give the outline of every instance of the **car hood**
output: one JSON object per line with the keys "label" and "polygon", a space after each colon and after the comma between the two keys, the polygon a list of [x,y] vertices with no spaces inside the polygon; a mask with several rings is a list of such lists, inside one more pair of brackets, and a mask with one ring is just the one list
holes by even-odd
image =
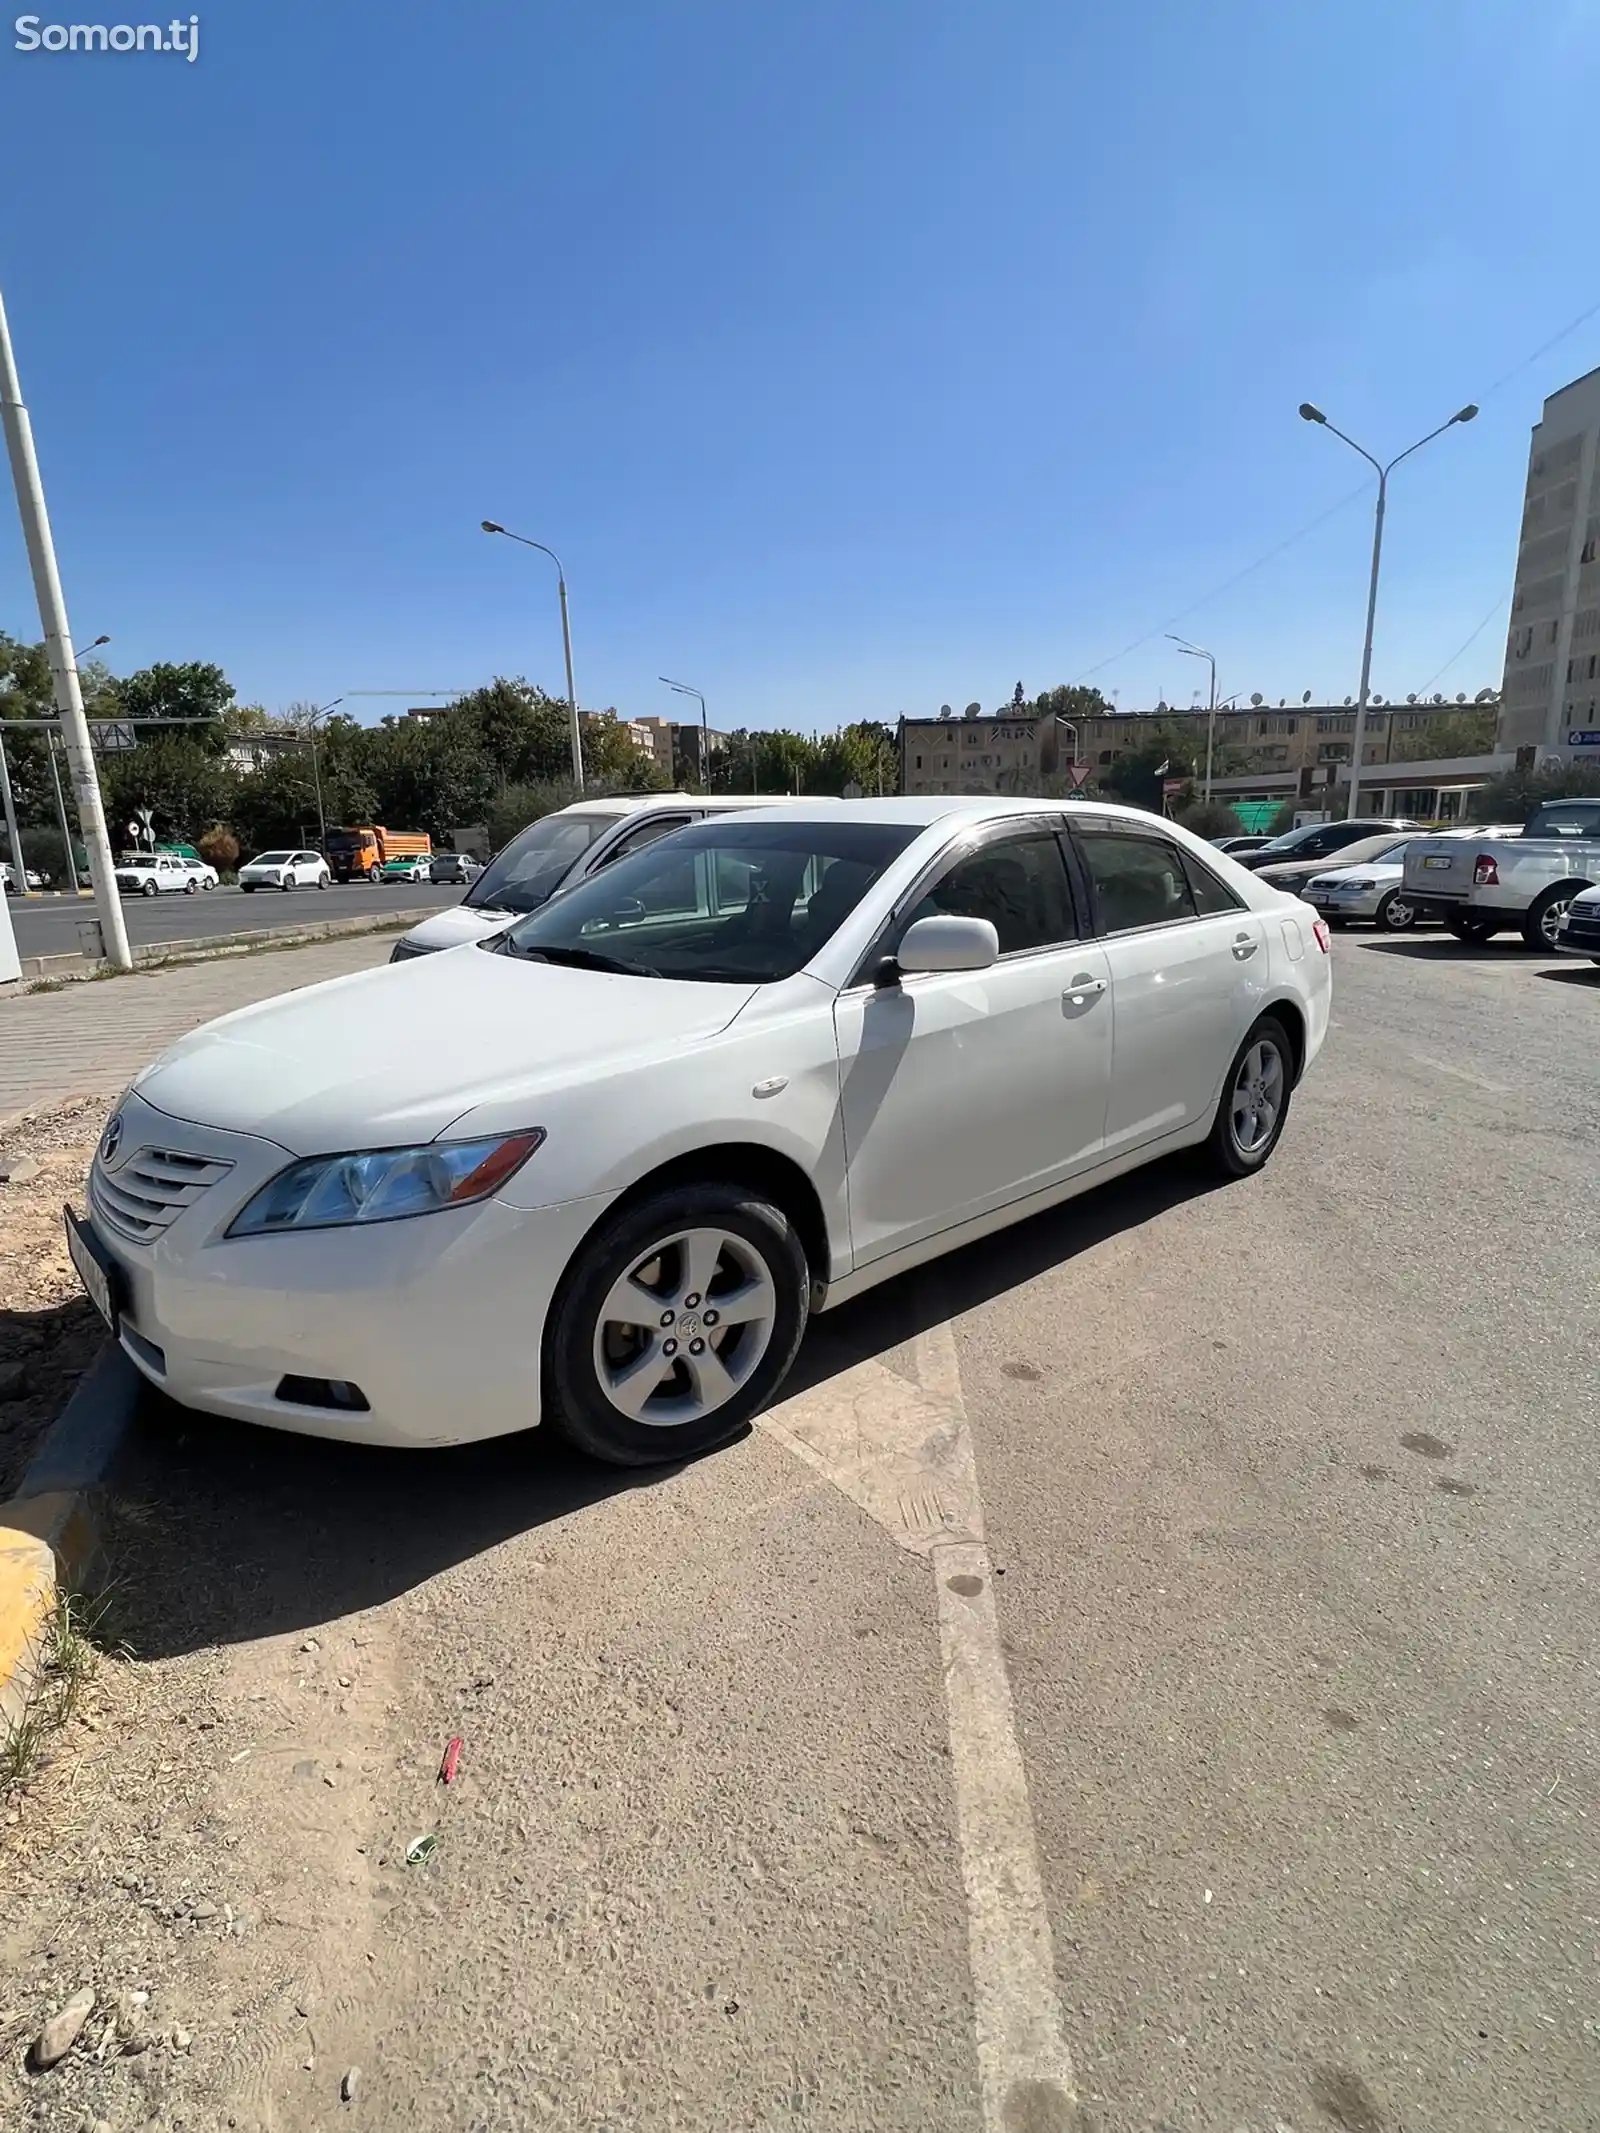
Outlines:
{"label": "car hood", "polygon": [[467,1112],[489,1103],[533,1103],[552,1090],[674,1051],[724,1030],[754,995],[757,987],[642,979],[557,967],[463,948],[304,988],[223,1017],[186,1036],[159,1057],[135,1084],[144,1100],[180,1119],[268,1137],[298,1156],[421,1142],[442,1134]]}
{"label": "car hood", "polygon": [[403,939],[408,945],[429,950],[440,950],[483,939],[499,931],[512,922],[515,914],[486,911],[459,905],[431,915],[407,932]]}
{"label": "car hood", "polygon": [[1358,879],[1374,881],[1385,879],[1403,879],[1403,863],[1398,861],[1370,861],[1339,868],[1324,868],[1314,876],[1319,882],[1340,883]]}

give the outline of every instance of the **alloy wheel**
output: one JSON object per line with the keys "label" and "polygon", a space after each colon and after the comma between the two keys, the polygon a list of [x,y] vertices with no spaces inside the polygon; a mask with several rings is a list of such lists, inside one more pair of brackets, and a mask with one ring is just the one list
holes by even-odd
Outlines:
{"label": "alloy wheel", "polygon": [[772,1341],[779,1301],[772,1270],[751,1242],[722,1228],[703,1227],[672,1234],[653,1243],[613,1284],[596,1318],[592,1359],[601,1390],[613,1408],[635,1423],[671,1428],[701,1422],[729,1402],[755,1371]]}
{"label": "alloy wheel", "polygon": [[1235,1146],[1245,1157],[1253,1157],[1272,1139],[1283,1105],[1285,1075],[1283,1058],[1275,1043],[1260,1039],[1248,1048],[1236,1074],[1230,1105],[1230,1127]]}

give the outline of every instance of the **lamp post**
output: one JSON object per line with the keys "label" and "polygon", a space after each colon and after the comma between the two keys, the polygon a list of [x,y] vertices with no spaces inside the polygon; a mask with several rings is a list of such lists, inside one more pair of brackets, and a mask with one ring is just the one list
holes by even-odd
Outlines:
{"label": "lamp post", "polygon": [[700,707],[701,738],[702,742],[700,767],[702,783],[707,783],[709,776],[709,742],[706,701],[702,692],[695,688],[664,676],[657,678],[675,692],[698,699]]}
{"label": "lamp post", "polygon": [[1206,736],[1206,757],[1203,798],[1208,805],[1212,801],[1212,792],[1215,724],[1217,706],[1216,661],[1212,653],[1168,632],[1168,639],[1176,644],[1184,654],[1207,660],[1210,672],[1210,679]]}
{"label": "lamp post", "polygon": [[1477,405],[1469,403],[1385,465],[1330,422],[1321,410],[1309,402],[1299,405],[1301,419],[1325,428],[1365,459],[1378,474],[1378,483],[1368,601],[1349,783],[1348,819],[1356,817],[1358,809],[1380,565],[1388,475],[1405,459],[1452,426],[1471,422],[1478,413]]}
{"label": "lamp post", "polygon": [[512,532],[499,523],[485,519],[480,522],[482,530],[490,534],[497,534],[544,553],[555,562],[558,573],[558,589],[569,709],[572,774],[576,790],[581,793],[584,788],[580,719],[575,691],[567,590],[564,568],[554,550],[544,544]]}
{"label": "lamp post", "polygon": [[66,747],[107,959],[115,969],[130,970],[133,966],[104,811],[28,412],[24,403],[4,309],[0,301],[0,412],[52,677],[54,697]]}
{"label": "lamp post", "polygon": [[327,832],[317,747],[317,726],[319,721],[345,700],[342,696],[318,708],[312,713],[307,726],[308,737],[311,753],[317,807],[318,811],[320,848],[326,857]]}

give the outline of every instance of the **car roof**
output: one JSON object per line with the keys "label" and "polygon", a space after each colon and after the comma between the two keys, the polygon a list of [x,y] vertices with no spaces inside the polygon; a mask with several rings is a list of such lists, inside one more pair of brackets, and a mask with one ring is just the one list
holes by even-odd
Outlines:
{"label": "car roof", "polygon": [[956,822],[1066,815],[1083,819],[1117,819],[1142,828],[1174,829],[1179,827],[1153,812],[1108,801],[1034,797],[1016,798],[992,795],[897,796],[867,797],[852,800],[820,797],[765,804],[765,811],[793,818],[796,812],[826,821],[843,813],[855,820],[902,824],[925,830],[948,821]]}
{"label": "car roof", "polygon": [[733,809],[745,811],[758,807],[780,807],[794,804],[788,796],[751,794],[694,795],[681,791],[636,794],[606,794],[578,800],[555,812],[559,814],[602,815],[619,818],[659,809],[676,810],[688,807],[711,812]]}

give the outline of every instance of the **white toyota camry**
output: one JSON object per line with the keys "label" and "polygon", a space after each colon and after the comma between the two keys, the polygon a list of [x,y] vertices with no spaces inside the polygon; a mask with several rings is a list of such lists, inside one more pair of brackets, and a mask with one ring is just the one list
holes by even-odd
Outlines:
{"label": "white toyota camry", "polygon": [[[1324,1040],[1332,991],[1326,928],[1311,910],[1157,817],[1098,805],[961,798],[840,802],[710,819],[620,860],[489,941],[301,990],[225,1017],[178,1041],[136,1080],[107,1126],[90,1174],[87,1220],[68,1217],[74,1262],[138,1368],[188,1407],[295,1430],[386,1445],[435,1446],[551,1422],[587,1452],[622,1465],[676,1458],[724,1439],[774,1394],[794,1359],[809,1314],[1173,1150],[1196,1146],[1234,1178],[1259,1170],[1281,1136],[1294,1086]],[[375,1026],[427,1033],[424,1041],[374,1047]]]}

